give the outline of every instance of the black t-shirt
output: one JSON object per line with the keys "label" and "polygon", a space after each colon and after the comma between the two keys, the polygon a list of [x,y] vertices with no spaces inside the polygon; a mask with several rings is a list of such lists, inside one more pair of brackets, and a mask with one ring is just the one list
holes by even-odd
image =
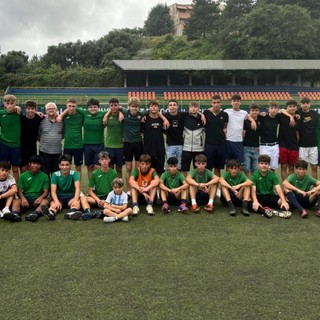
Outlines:
{"label": "black t-shirt", "polygon": [[30,119],[25,116],[27,115],[23,115],[21,118],[21,138],[20,140],[21,144],[21,148],[32,147],[36,145],[38,137],[38,133],[40,124],[42,120],[42,118],[36,114],[35,114],[34,118]]}
{"label": "black t-shirt", "polygon": [[249,120],[245,120],[244,123],[245,137],[244,135],[243,145],[249,147],[254,147],[258,148],[259,147],[260,129],[261,125],[259,120],[257,120],[255,121],[257,126],[256,130],[253,130],[251,127],[251,121]]}
{"label": "black t-shirt", "polygon": [[222,110],[216,115],[212,112],[210,110],[206,110],[205,109],[204,114],[206,118],[206,123],[205,127],[206,129],[206,133],[205,144],[207,145],[220,144],[225,143],[226,137],[225,139],[225,134],[224,130],[225,126],[228,122],[228,114]]}
{"label": "black t-shirt", "polygon": [[165,131],[167,138],[167,145],[183,145],[183,131],[184,127],[185,119],[188,114],[188,112],[178,112],[177,115],[172,115],[168,113],[163,114],[169,122],[170,123],[170,127]]}
{"label": "black t-shirt", "polygon": [[146,153],[150,155],[151,156],[164,156],[165,154],[164,140],[163,131],[163,121],[160,117],[156,118],[152,118],[148,115],[147,114],[145,123],[142,124],[142,131],[144,135],[144,153]]}
{"label": "black t-shirt", "polygon": [[295,119],[296,123],[297,124],[293,127],[289,125],[290,119],[289,117],[281,113],[280,112],[277,116],[277,117],[279,121],[279,132],[278,136],[279,146],[290,150],[298,150],[299,146],[299,144],[297,134],[299,126],[299,121]]}
{"label": "black t-shirt", "polygon": [[278,128],[279,121],[277,117],[271,118],[268,113],[265,117],[260,115],[258,117],[258,121],[259,119],[261,125],[260,130],[260,142],[261,144],[266,143],[272,143],[277,142],[277,138]]}
{"label": "black t-shirt", "polygon": [[318,113],[314,110],[309,110],[309,112],[304,112],[300,109],[296,112],[300,115],[299,132],[299,146],[304,147],[313,147],[317,146],[316,128],[318,116]]}

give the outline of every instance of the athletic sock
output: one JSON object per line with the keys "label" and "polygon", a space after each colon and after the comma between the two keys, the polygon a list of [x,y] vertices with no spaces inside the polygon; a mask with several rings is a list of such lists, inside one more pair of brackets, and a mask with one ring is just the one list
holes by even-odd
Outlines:
{"label": "athletic sock", "polygon": [[242,205],[243,208],[248,209],[248,201],[247,200],[243,200]]}
{"label": "athletic sock", "polygon": [[289,191],[286,195],[290,203],[294,206],[301,211],[303,210],[303,208],[298,201],[295,196],[293,192]]}
{"label": "athletic sock", "polygon": [[234,206],[231,200],[227,202],[229,208],[232,209],[234,208]]}

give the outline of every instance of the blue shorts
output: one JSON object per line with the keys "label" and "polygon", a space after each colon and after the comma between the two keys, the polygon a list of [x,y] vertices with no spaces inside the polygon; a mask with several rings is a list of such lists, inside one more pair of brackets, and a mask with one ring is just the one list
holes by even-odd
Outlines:
{"label": "blue shorts", "polygon": [[104,150],[104,145],[102,144],[85,144],[84,147],[84,152],[85,164],[86,166],[95,165],[99,165],[98,156],[99,153]]}
{"label": "blue shorts", "polygon": [[232,159],[237,160],[243,167],[244,161],[244,151],[243,142],[234,142],[226,140],[227,152],[227,161]]}
{"label": "blue shorts", "polygon": [[106,147],[106,151],[109,153],[110,161],[110,167],[114,167],[112,166],[115,165],[121,167],[124,165],[124,155],[123,148],[110,148]]}
{"label": "blue shorts", "polygon": [[0,157],[1,161],[5,161],[8,162],[13,166],[19,166],[21,159],[21,151],[20,147],[11,147],[6,145],[2,143],[0,143]]}
{"label": "blue shorts", "polygon": [[74,158],[74,164],[77,166],[81,166],[83,163],[83,148],[76,149],[66,148],[65,148],[63,152],[65,154],[69,155]]}

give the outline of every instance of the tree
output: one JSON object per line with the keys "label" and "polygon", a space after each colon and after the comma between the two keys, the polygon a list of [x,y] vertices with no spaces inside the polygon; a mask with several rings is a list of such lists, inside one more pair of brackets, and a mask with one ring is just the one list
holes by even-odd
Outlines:
{"label": "tree", "polygon": [[270,4],[283,5],[281,6],[288,5],[293,5],[293,4],[306,9],[312,18],[316,19],[320,19],[320,1],[316,0],[294,0],[296,1],[288,0],[257,0],[257,4]]}
{"label": "tree", "polygon": [[7,55],[2,55],[3,61],[3,65],[6,73],[16,73],[23,72],[27,66],[28,62],[28,57],[25,52],[21,51],[11,51],[6,54]]}
{"label": "tree", "polygon": [[167,34],[173,34],[174,30],[174,23],[170,15],[167,5],[159,4],[155,6],[154,6],[149,13],[148,17],[144,24],[145,34],[148,36],[159,36]]}
{"label": "tree", "polygon": [[218,3],[213,0],[193,0],[193,8],[190,16],[186,23],[184,31],[187,36],[189,40],[202,38],[200,37],[206,38],[207,35],[215,33],[217,30],[217,23],[219,16],[220,11],[218,5]]}
{"label": "tree", "polygon": [[306,9],[293,5],[278,6],[274,4],[264,4],[260,5],[256,5],[250,13],[240,19],[237,33],[229,35],[225,37],[224,48],[225,57],[233,59],[311,59],[319,57],[317,39],[317,31],[315,21],[312,20]]}

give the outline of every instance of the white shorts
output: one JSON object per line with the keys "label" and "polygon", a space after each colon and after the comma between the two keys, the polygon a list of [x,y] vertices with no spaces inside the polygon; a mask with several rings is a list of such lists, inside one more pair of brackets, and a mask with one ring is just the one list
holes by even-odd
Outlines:
{"label": "white shorts", "polygon": [[304,160],[311,164],[317,165],[318,163],[318,148],[316,147],[300,147],[299,150],[299,158],[302,160]]}
{"label": "white shorts", "polygon": [[275,170],[278,168],[279,164],[279,145],[277,144],[273,146],[266,146],[260,145],[259,155],[266,155],[270,156],[271,160],[270,165],[270,169],[274,169]]}

